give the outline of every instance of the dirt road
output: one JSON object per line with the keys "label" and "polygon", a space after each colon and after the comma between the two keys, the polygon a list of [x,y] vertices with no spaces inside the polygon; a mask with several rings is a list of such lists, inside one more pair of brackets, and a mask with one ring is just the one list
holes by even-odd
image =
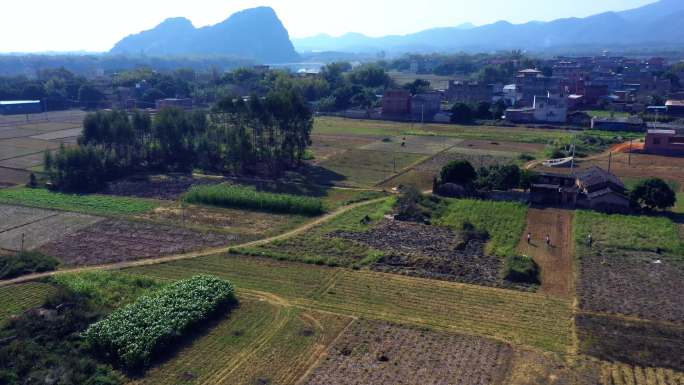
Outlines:
{"label": "dirt road", "polygon": [[[540,292],[568,299],[573,298],[575,293],[574,282],[574,269],[573,246],[572,223],[573,215],[571,211],[556,209],[533,209],[528,211],[527,228],[519,246],[519,251],[534,258],[541,268],[542,275]],[[546,245],[545,238],[547,234],[551,237],[551,246]],[[532,244],[527,243],[527,233],[532,233]]]}
{"label": "dirt road", "polygon": [[303,233],[319,225],[329,221],[353,209],[367,205],[380,202],[388,198],[379,198],[373,200],[357,203],[342,207],[330,213],[309,222],[297,228],[282,234],[268,238],[242,244],[182,254],[172,255],[163,257],[119,263],[82,267],[28,275],[9,280],[0,281],[0,287],[32,281],[61,274],[103,270],[113,270],[134,267],[146,266],[200,257],[227,252],[235,248],[254,247],[280,240],[287,239]]}

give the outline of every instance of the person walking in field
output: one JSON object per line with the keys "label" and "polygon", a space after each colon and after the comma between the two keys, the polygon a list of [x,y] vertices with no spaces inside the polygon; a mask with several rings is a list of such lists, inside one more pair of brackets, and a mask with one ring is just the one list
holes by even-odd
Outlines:
{"label": "person walking in field", "polygon": [[591,233],[588,236],[588,246],[591,248],[593,245],[593,237]]}
{"label": "person walking in field", "polygon": [[549,234],[547,234],[546,237],[546,243],[547,247],[550,247],[551,245],[551,239]]}
{"label": "person walking in field", "polygon": [[532,237],[531,233],[528,233],[527,236],[527,243],[530,244],[531,244]]}

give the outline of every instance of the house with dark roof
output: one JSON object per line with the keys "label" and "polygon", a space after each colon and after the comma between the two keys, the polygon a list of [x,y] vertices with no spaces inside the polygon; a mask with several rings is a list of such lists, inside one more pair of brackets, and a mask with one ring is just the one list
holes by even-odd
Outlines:
{"label": "house with dark roof", "polygon": [[557,205],[576,208],[582,208],[608,212],[627,212],[630,208],[630,201],[626,194],[627,189],[622,181],[615,175],[610,172],[595,166],[589,169],[570,174],[561,174],[543,173],[539,175],[537,180],[531,187],[531,199],[532,203],[544,205]]}

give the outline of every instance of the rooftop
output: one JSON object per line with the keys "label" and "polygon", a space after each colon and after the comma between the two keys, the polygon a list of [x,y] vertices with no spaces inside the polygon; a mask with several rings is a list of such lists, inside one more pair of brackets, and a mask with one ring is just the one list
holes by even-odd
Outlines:
{"label": "rooftop", "polygon": [[684,100],[667,100],[665,104],[666,107],[684,107]]}
{"label": "rooftop", "polygon": [[621,188],[626,189],[626,188],[622,181],[615,175],[599,167],[595,166],[577,174],[577,178],[584,184],[588,186],[596,185],[604,183],[611,183]]}
{"label": "rooftop", "polygon": [[30,104],[38,104],[42,103],[38,100],[18,100],[14,101],[0,101],[0,105],[11,105]]}
{"label": "rooftop", "polygon": [[675,130],[657,129],[650,129],[649,131],[648,129],[648,134],[656,134],[671,135],[675,135],[676,133],[676,131]]}

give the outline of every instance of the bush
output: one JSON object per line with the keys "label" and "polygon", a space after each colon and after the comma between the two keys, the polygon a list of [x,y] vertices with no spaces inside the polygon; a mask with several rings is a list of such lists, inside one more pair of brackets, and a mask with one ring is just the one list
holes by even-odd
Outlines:
{"label": "bush", "polygon": [[105,319],[90,326],[84,335],[91,349],[101,356],[108,358],[130,370],[146,367],[152,362],[155,354],[169,347],[180,337],[196,325],[208,319],[224,306],[235,300],[233,285],[229,282],[210,276],[197,276],[168,286],[153,294],[141,297],[135,303],[115,311]]}
{"label": "bush", "polygon": [[512,282],[532,284],[539,284],[540,282],[539,276],[540,270],[536,262],[530,256],[510,256],[506,258],[504,270],[505,279],[506,279]]}
{"label": "bush", "polygon": [[196,186],[191,189],[185,197],[185,201],[189,203],[201,204],[242,209],[249,209],[270,212],[308,215],[313,216],[321,214],[324,212],[323,204],[321,200],[316,198],[296,195],[261,192],[251,187],[232,185],[213,185],[211,186]]}
{"label": "bush", "polygon": [[0,279],[9,279],[28,274],[55,270],[59,264],[58,260],[54,258],[35,251],[24,251],[14,255],[0,257]]}

